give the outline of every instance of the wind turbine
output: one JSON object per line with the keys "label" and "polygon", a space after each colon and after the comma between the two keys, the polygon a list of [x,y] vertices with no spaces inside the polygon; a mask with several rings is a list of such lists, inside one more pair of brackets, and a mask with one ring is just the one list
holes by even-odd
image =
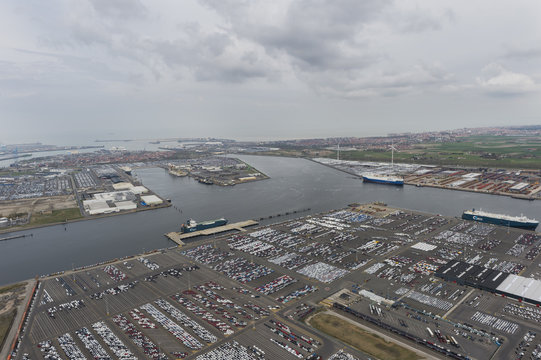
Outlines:
{"label": "wind turbine", "polygon": [[395,151],[399,152],[398,151],[394,145],[394,141],[392,139],[392,143],[389,147],[389,150],[390,148],[392,154],[392,158],[390,159],[392,159],[391,166],[393,170],[394,168],[394,151]]}

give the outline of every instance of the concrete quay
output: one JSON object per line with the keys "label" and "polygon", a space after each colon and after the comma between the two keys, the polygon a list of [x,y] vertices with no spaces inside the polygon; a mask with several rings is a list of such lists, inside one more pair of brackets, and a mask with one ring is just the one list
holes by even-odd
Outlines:
{"label": "concrete quay", "polygon": [[228,224],[221,226],[187,233],[173,232],[166,233],[165,236],[176,243],[180,246],[184,245],[184,242],[182,240],[195,237],[212,235],[233,230],[237,230],[242,232],[246,231],[246,227],[254,226],[258,224],[258,222],[254,220],[247,220],[245,221]]}

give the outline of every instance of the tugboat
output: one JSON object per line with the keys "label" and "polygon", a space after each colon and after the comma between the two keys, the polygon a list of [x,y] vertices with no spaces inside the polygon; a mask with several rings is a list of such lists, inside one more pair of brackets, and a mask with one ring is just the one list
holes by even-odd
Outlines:
{"label": "tugboat", "polygon": [[188,233],[207,229],[222,226],[227,224],[228,220],[224,218],[214,220],[206,221],[199,223],[192,219],[190,219],[185,223],[187,224],[182,224],[181,229],[181,233]]}

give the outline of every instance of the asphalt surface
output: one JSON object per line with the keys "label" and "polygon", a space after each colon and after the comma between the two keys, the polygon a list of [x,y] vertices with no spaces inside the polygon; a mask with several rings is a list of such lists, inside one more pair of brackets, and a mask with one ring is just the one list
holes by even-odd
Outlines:
{"label": "asphalt surface", "polygon": [[[326,359],[341,348],[361,360],[369,356],[321,333],[298,319],[296,312],[301,304],[314,308],[321,307],[321,301],[342,289],[371,292],[339,300],[354,310],[377,318],[383,323],[476,359],[511,359],[526,332],[531,329],[541,334],[540,324],[527,316],[521,317],[506,310],[512,300],[433,277],[433,271],[453,258],[488,266],[503,267],[513,264],[523,274],[537,274],[537,260],[524,257],[528,248],[541,246],[541,237],[520,253],[509,253],[522,231],[464,222],[459,219],[401,210],[394,212],[387,209],[386,216],[337,211],[252,229],[247,233],[194,240],[182,248],[169,249],[145,256],[150,263],[144,264],[137,257],[113,263],[116,275],[107,274],[103,265],[42,279],[30,313],[16,358],[21,359],[25,353],[31,359],[44,358],[38,343],[49,340],[64,359],[65,355],[57,338],[69,332],[81,351],[88,359],[93,357],[74,332],[87,327],[107,352],[111,353],[108,347],[92,328],[92,324],[102,320],[137,358],[149,358],[112,319],[116,315],[123,315],[170,359],[184,352],[189,360],[233,340],[250,349],[256,346],[270,359],[294,357],[271,339],[285,344],[305,358],[314,353]],[[181,323],[154,303],[162,298],[219,339],[194,351],[183,344],[146,312],[141,310],[157,327],[146,328],[132,318],[130,311],[150,303],[194,337],[200,339],[194,330]],[[432,358],[443,357],[427,348],[342,312],[340,314]],[[233,333],[228,336],[172,297],[181,296],[230,326]],[[315,286],[318,290],[284,304],[276,300],[306,286]],[[513,333],[495,327],[485,315],[491,315],[517,325]],[[237,305],[238,309],[227,307],[199,289],[201,285]],[[251,277],[244,285],[233,279],[239,272],[238,266],[245,267]],[[285,275],[296,281],[282,288],[272,289],[276,281]],[[235,258],[241,258],[235,267],[220,271],[214,269]],[[284,324],[297,342],[290,342],[275,322]],[[197,256],[217,254],[213,260],[196,259],[189,251],[196,249]],[[60,310],[62,303],[85,303],[78,308]],[[301,336],[319,341],[318,347],[299,340]],[[529,355],[541,340],[541,336],[530,341]],[[270,313],[263,317],[248,304],[265,309]],[[480,245],[497,239],[498,244],[488,250]],[[266,296],[255,289],[264,286],[270,287],[272,291]],[[289,263],[273,259],[296,254]],[[309,265],[326,263],[323,272]],[[95,295],[113,287],[115,294]],[[447,341],[453,336],[460,346],[455,347]],[[374,314],[371,305],[380,308],[381,314]],[[427,329],[441,333],[442,338],[430,334]],[[222,286],[214,290],[209,281]],[[263,276],[254,276],[262,269],[266,269]],[[209,306],[209,302],[220,305],[219,309]],[[235,321],[245,321],[243,325],[235,326]],[[384,297],[388,303],[377,304]],[[238,312],[241,308],[248,317]]]}

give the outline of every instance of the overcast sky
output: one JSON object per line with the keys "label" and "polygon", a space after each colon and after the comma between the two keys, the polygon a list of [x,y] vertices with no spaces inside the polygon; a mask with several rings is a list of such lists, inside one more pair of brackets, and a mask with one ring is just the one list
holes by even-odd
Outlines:
{"label": "overcast sky", "polygon": [[421,1],[353,0],[310,1],[228,0],[3,0],[0,4],[0,143],[39,141],[66,144],[92,141],[97,138],[226,137],[240,140],[384,135],[390,132],[415,131],[511,124],[541,124],[541,1],[495,1],[485,0]]}

